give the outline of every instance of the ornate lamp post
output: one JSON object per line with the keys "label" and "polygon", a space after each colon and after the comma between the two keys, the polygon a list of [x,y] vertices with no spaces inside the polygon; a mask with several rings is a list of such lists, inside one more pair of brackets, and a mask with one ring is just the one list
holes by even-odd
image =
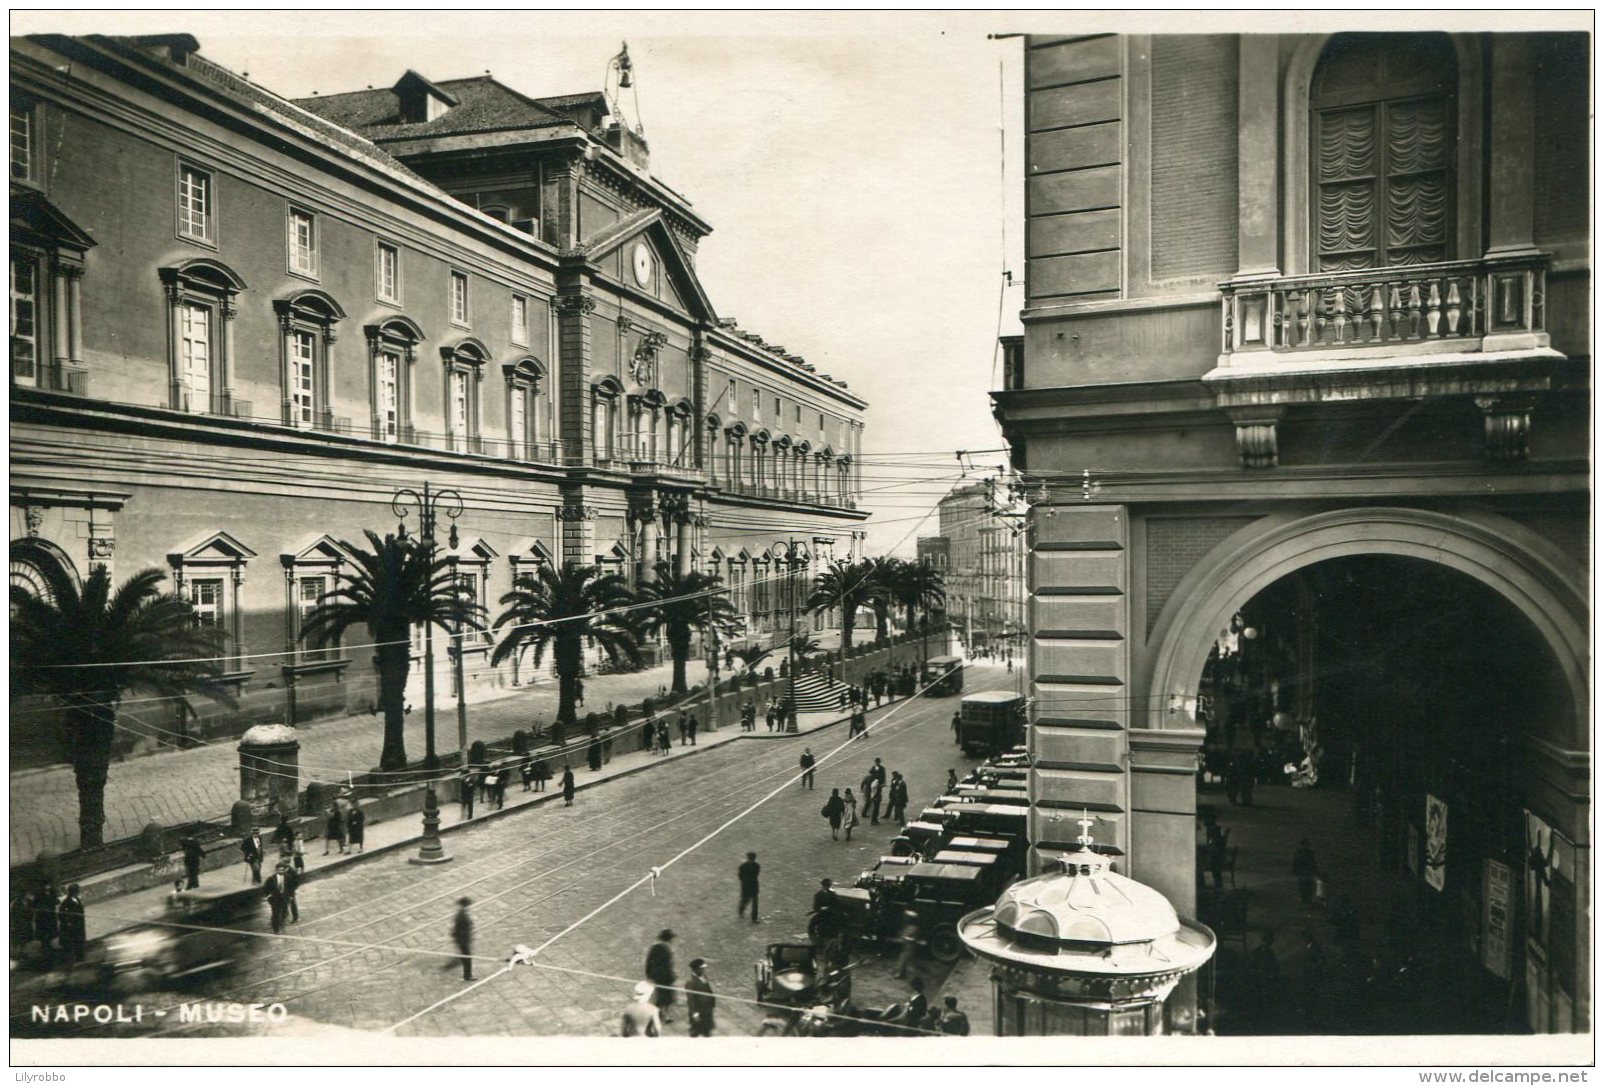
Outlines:
{"label": "ornate lamp post", "polygon": [[805,541],[791,539],[783,542],[777,541],[771,545],[770,552],[778,564],[783,563],[786,571],[785,581],[787,598],[789,603],[789,633],[788,648],[790,680],[786,726],[788,731],[797,731],[795,696],[798,657],[796,652],[797,642],[797,594],[795,580],[795,571],[809,562],[809,555]]}
{"label": "ornate lamp post", "polygon": [[[421,494],[411,488],[400,488],[392,498],[392,510],[400,520],[398,532],[402,539],[407,537],[406,518],[410,513],[409,505],[416,505],[420,515],[419,538],[432,546],[438,513],[443,512],[451,523],[448,540],[453,550],[458,545],[458,537],[455,522],[465,507],[459,492],[451,489],[433,491],[426,481]],[[433,624],[426,621],[424,634],[425,644],[425,716],[426,738],[425,768],[432,770],[440,767],[435,745]]]}

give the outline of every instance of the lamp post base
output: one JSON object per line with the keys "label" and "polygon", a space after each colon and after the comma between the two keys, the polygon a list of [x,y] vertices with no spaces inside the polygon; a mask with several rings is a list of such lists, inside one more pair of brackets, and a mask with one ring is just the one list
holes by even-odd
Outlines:
{"label": "lamp post base", "polygon": [[408,858],[408,864],[421,865],[436,865],[448,862],[453,858],[445,855],[439,835],[439,824],[440,818],[437,797],[434,790],[431,786],[426,792],[423,813],[423,836],[417,856]]}

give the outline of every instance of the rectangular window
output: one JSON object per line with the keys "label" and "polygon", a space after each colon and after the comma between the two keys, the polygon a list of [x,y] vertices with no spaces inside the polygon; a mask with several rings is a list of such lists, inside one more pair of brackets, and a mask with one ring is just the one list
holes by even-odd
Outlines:
{"label": "rectangular window", "polygon": [[511,300],[511,338],[513,342],[522,345],[527,345],[529,332],[528,327],[528,303],[526,297],[514,294]]}
{"label": "rectangular window", "polygon": [[215,241],[212,177],[206,172],[188,164],[180,164],[178,180],[178,229],[180,236],[206,242]]}
{"label": "rectangular window", "polygon": [[288,232],[289,270],[293,273],[316,277],[318,270],[316,227],[315,216],[310,212],[291,207],[288,216]]}
{"label": "rectangular window", "polygon": [[379,300],[396,303],[400,302],[400,287],[399,250],[394,246],[382,242],[377,244],[375,272],[376,278],[376,294]]}
{"label": "rectangular window", "polygon": [[762,415],[761,406],[761,394],[759,390],[753,388],[752,397],[752,421],[755,423],[761,422]]}
{"label": "rectangular window", "polygon": [[376,399],[380,430],[379,439],[386,442],[398,441],[399,405],[399,380],[401,357],[397,352],[382,351],[378,354],[376,366]]}
{"label": "rectangular window", "polygon": [[526,439],[526,390],[521,387],[515,387],[511,390],[508,425],[510,444],[509,455],[515,459],[523,459]]}
{"label": "rectangular window", "polygon": [[460,370],[453,370],[449,375],[450,388],[449,393],[450,423],[452,434],[465,438],[468,433],[468,375]]}
{"label": "rectangular window", "polygon": [[223,580],[219,578],[194,579],[190,583],[190,599],[193,607],[196,625],[203,627],[224,628]]}
{"label": "rectangular window", "polygon": [[40,349],[38,321],[38,266],[34,259],[12,255],[10,259],[10,316],[12,376],[15,384],[37,386]]}
{"label": "rectangular window", "polygon": [[737,392],[737,382],[733,379],[728,380],[727,397],[727,411],[733,414],[738,411]]}
{"label": "rectangular window", "polygon": [[450,276],[450,293],[451,321],[462,326],[468,324],[469,307],[468,302],[468,279],[465,274],[452,272]]}
{"label": "rectangular window", "polygon": [[290,335],[290,371],[291,425],[310,428],[315,424],[315,386],[316,336],[309,331],[295,330]]}
{"label": "rectangular window", "polygon": [[179,311],[180,333],[180,355],[181,409],[188,411],[206,412],[210,410],[211,344],[211,308],[192,302],[184,302]]}
{"label": "rectangular window", "polygon": [[[297,631],[304,629],[306,620],[316,608],[327,588],[327,579],[321,575],[301,577],[297,580],[296,591]],[[326,642],[319,637],[300,642],[302,646],[303,659],[312,660],[325,659],[328,655]]]}
{"label": "rectangular window", "polygon": [[10,150],[11,178],[21,180],[33,179],[34,149],[34,115],[32,105],[13,97],[10,107]]}

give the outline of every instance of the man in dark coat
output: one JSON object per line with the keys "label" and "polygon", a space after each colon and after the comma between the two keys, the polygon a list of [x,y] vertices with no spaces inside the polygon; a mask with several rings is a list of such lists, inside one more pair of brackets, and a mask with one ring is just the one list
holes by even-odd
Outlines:
{"label": "man in dark coat", "polygon": [[677,730],[679,737],[679,742],[681,746],[686,745],[688,733],[688,717],[682,710],[677,719]]}
{"label": "man in dark coat", "polygon": [[696,716],[693,714],[688,716],[687,724],[687,728],[690,745],[694,747],[697,745],[696,740],[698,728],[698,721]]}
{"label": "man in dark coat", "polygon": [[249,868],[252,884],[258,884],[262,883],[261,868],[263,857],[263,843],[260,834],[253,826],[241,840],[240,848],[242,853],[242,858]]}
{"label": "man in dark coat", "polygon": [[599,738],[592,738],[587,750],[587,764],[592,771],[599,771],[603,764],[603,757],[601,743]]}
{"label": "man in dark coat", "polygon": [[74,964],[83,958],[87,941],[85,911],[80,896],[80,885],[72,884],[68,886],[67,894],[58,907],[59,939],[68,964]]}
{"label": "man in dark coat", "polygon": [[264,895],[269,900],[271,930],[275,933],[281,932],[292,895],[290,884],[291,875],[282,861],[264,887]]}
{"label": "man in dark coat", "polygon": [[831,795],[822,809],[821,814],[828,821],[833,840],[839,840],[839,833],[846,807],[838,789],[832,789]]}
{"label": "man in dark coat", "polygon": [[760,866],[755,852],[748,852],[746,856],[746,861],[738,867],[738,878],[740,889],[740,896],[738,908],[738,917],[743,916],[749,902],[751,906],[751,919],[754,924],[759,923],[758,907]]}
{"label": "man in dark coat", "polygon": [[204,850],[199,840],[194,834],[186,836],[182,842],[183,859],[186,877],[185,889],[199,889],[199,877],[204,855]]}
{"label": "man in dark coat", "polygon": [[714,1019],[715,999],[710,981],[706,974],[705,959],[697,958],[690,961],[691,977],[686,983],[689,1037],[711,1037],[715,1023]]}
{"label": "man in dark coat", "polygon": [[675,936],[672,930],[664,929],[658,933],[658,940],[649,950],[645,964],[644,973],[647,979],[657,986],[652,1000],[659,1009],[664,1023],[672,1022],[671,1009],[675,1000],[674,986],[677,980],[671,943]]}
{"label": "man in dark coat", "polygon": [[811,752],[810,748],[805,748],[800,758],[799,764],[802,771],[801,778],[801,786],[811,791],[814,787],[814,773],[815,759]]}
{"label": "man in dark coat", "polygon": [[565,764],[561,782],[562,793],[564,798],[565,806],[572,806],[575,790],[575,779],[571,767]]}
{"label": "man in dark coat", "polygon": [[347,817],[346,825],[349,844],[354,851],[359,853],[364,851],[366,815],[359,803],[353,799],[350,811]]}
{"label": "man in dark coat", "polygon": [[472,981],[472,946],[474,925],[468,910],[472,903],[470,897],[459,898],[459,907],[453,921],[452,936],[462,968],[464,981]]}
{"label": "man in dark coat", "polygon": [[893,771],[888,789],[887,799],[888,803],[887,818],[896,820],[900,826],[906,824],[905,810],[909,799],[907,786],[899,771]]}

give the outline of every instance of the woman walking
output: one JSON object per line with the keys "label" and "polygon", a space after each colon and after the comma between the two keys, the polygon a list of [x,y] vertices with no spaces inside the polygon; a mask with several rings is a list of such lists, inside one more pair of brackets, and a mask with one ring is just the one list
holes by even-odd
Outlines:
{"label": "woman walking", "polygon": [[829,823],[833,840],[839,840],[839,832],[845,807],[839,789],[832,789],[831,795],[821,811],[821,815],[827,819]]}
{"label": "woman walking", "polygon": [[566,806],[572,807],[575,791],[575,779],[571,766],[565,764],[561,782],[562,792]]}
{"label": "woman walking", "polygon": [[857,811],[857,801],[851,788],[847,788],[843,799],[844,809],[842,820],[842,825],[845,831],[845,839],[849,841],[852,839],[852,831],[858,820]]}

